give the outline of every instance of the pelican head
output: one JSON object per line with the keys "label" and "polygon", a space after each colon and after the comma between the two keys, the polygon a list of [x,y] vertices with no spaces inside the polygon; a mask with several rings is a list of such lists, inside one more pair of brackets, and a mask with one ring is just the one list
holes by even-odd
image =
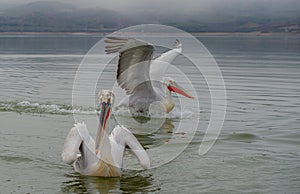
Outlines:
{"label": "pelican head", "polygon": [[165,77],[163,80],[163,85],[165,85],[170,92],[174,92],[182,95],[188,98],[194,99],[194,96],[193,96],[182,87],[175,82],[174,79],[173,79],[169,77]]}
{"label": "pelican head", "polygon": [[103,139],[104,137],[104,133],[106,129],[107,122],[109,119],[111,113],[111,109],[113,105],[115,97],[114,96],[113,92],[110,90],[101,90],[99,93],[100,112],[98,128],[97,129],[95,145],[95,154],[97,155]]}

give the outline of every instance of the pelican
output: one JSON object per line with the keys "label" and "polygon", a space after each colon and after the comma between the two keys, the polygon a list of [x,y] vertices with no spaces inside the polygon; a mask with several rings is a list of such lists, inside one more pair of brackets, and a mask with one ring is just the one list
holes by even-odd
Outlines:
{"label": "pelican", "polygon": [[195,98],[175,82],[172,78],[162,77],[160,81],[156,79],[163,74],[167,67],[165,64],[171,63],[182,51],[180,40],[176,40],[174,48],[154,59],[152,59],[153,53],[155,49],[152,44],[139,40],[131,38],[127,38],[107,37],[105,41],[107,43],[105,52],[108,54],[119,52],[119,58],[117,70],[117,82],[120,87],[126,91],[127,96],[121,101],[117,107],[126,107],[130,109],[131,113],[138,114],[136,115],[151,116],[150,111],[151,105],[156,104],[161,112],[169,113],[174,108],[175,104],[171,96],[171,92],[177,93],[189,98]]}
{"label": "pelican", "polygon": [[144,169],[150,169],[150,161],[146,152],[136,138],[129,130],[122,126],[116,126],[112,131],[110,135],[108,135],[108,123],[110,119],[111,109],[114,99],[113,91],[105,90],[100,91],[100,109],[99,124],[97,130],[95,142],[89,133],[87,127],[84,123],[76,123],[73,128],[71,128],[65,140],[62,152],[62,159],[65,164],[73,164],[75,171],[80,173],[83,175],[109,177],[119,177],[122,173],[122,165],[125,146],[128,146],[137,158]]}

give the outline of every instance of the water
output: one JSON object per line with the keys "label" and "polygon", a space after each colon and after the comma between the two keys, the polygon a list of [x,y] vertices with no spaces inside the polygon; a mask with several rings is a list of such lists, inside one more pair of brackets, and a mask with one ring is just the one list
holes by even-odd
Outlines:
{"label": "water", "polygon": [[[0,35],[0,42],[0,128],[0,169],[1,193],[97,193],[121,193],[148,192],[177,193],[300,193],[300,156],[299,143],[300,133],[299,126],[300,100],[300,38],[296,36],[249,36],[199,37],[215,58],[223,74],[226,86],[228,102],[226,119],[219,138],[211,150],[204,157],[197,154],[207,126],[210,112],[209,92],[201,75],[195,85],[201,96],[199,97],[201,110],[198,130],[188,146],[175,160],[151,170],[125,170],[122,178],[95,178],[81,176],[73,171],[73,168],[62,163],[60,155],[64,139],[74,120],[72,112],[87,120],[95,117],[94,107],[72,107],[72,89],[75,72],[84,55],[100,38],[96,36],[47,36],[43,35],[37,36]],[[173,130],[177,129],[180,122],[188,126],[196,120],[197,110],[187,107],[181,120],[176,111],[164,122],[162,128],[150,135],[136,135],[146,149],[158,147],[170,140]],[[168,153],[176,150],[178,145],[188,139],[185,135],[179,133],[175,142],[180,142],[168,148]],[[132,156],[127,152],[125,162],[134,160]],[[107,72],[114,73],[113,65]],[[108,82],[113,78],[109,77],[102,78]]]}

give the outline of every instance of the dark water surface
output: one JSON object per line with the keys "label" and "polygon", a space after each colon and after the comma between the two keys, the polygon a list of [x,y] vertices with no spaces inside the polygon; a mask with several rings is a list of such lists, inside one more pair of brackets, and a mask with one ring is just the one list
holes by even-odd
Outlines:
{"label": "dark water surface", "polygon": [[[36,36],[0,35],[0,42],[0,177],[1,193],[122,193],[146,192],[179,193],[300,193],[300,118],[300,36],[250,36],[198,37],[215,58],[222,72],[226,86],[228,102],[226,119],[220,135],[215,145],[206,155],[201,156],[197,153],[209,120],[209,92],[201,80],[194,85],[201,95],[199,99],[201,108],[199,127],[192,141],[182,154],[174,160],[157,168],[143,171],[135,170],[125,170],[122,178],[97,178],[81,176],[73,171],[73,168],[62,163],[60,156],[64,138],[74,122],[72,112],[74,111],[88,118],[95,115],[93,108],[77,109],[72,106],[72,89],[75,72],[84,55],[100,38],[96,36]],[[151,135],[143,135],[137,136],[139,140],[146,148],[155,147],[165,143],[170,138],[170,134],[180,121],[187,124],[193,121],[198,113],[191,109],[191,113],[186,111],[183,120],[173,117],[166,120],[161,130]],[[179,139],[186,138],[182,134]]]}

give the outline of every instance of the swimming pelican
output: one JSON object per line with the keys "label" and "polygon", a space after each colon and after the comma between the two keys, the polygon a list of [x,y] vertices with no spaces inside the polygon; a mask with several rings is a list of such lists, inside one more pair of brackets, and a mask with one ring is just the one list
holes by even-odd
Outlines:
{"label": "swimming pelican", "polygon": [[180,86],[171,78],[162,77],[158,82],[157,78],[165,72],[167,66],[165,65],[170,63],[182,52],[181,43],[177,39],[175,43],[175,48],[166,52],[154,59],[152,59],[153,53],[155,49],[154,46],[146,42],[131,38],[126,38],[108,37],[105,41],[107,45],[105,50],[107,54],[118,52],[119,54],[119,58],[117,72],[117,81],[119,86],[126,91],[127,97],[124,98],[117,107],[129,107],[131,113],[135,113],[149,116],[149,112],[151,104],[156,103],[162,112],[169,113],[174,108],[175,104],[171,95],[171,91],[192,99],[195,98],[191,95]]}
{"label": "swimming pelican", "polygon": [[135,137],[129,130],[122,126],[116,126],[112,131],[110,135],[108,135],[108,124],[112,105],[114,100],[114,96],[112,92],[108,90],[102,90],[100,93],[100,109],[99,124],[97,129],[96,140],[91,137],[88,131],[87,126],[83,123],[77,123],[69,132],[64,143],[62,154],[63,163],[64,162],[68,164],[73,164],[75,171],[85,175],[93,176],[114,177],[121,176],[122,170],[121,172],[125,146],[128,146],[138,159],[142,167],[146,169],[150,169],[150,161],[148,155]]}

